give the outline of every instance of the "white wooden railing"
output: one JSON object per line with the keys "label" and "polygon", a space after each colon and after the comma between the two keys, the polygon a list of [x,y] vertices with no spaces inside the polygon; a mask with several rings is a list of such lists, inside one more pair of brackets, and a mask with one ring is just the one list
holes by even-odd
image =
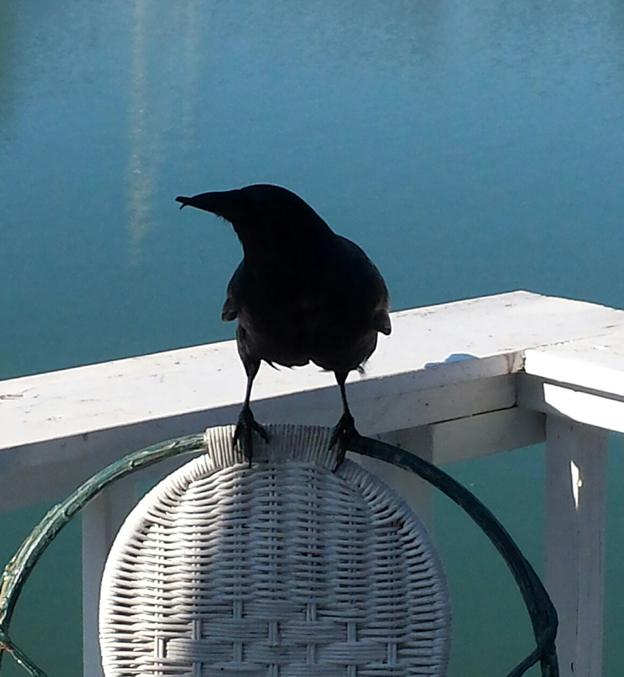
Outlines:
{"label": "white wooden railing", "polygon": [[[545,535],[546,583],[560,614],[558,649],[563,677],[600,677],[602,649],[606,439],[608,430],[624,432],[624,310],[519,291],[495,296],[393,313],[393,335],[382,339],[363,376],[351,375],[348,395],[361,433],[382,436],[441,464],[547,441],[547,494]],[[233,342],[228,341],[0,382],[0,512],[64,495],[93,473],[132,449],[237,419],[245,380]],[[295,370],[262,369],[254,387],[254,411],[259,421],[334,424],[339,416],[339,396],[331,374],[308,367]],[[109,489],[86,508],[83,524],[84,638],[85,676],[100,676],[96,622],[99,582],[104,559],[119,524],[136,500],[132,479]],[[380,464],[373,467],[427,515],[428,493],[417,480]]]}

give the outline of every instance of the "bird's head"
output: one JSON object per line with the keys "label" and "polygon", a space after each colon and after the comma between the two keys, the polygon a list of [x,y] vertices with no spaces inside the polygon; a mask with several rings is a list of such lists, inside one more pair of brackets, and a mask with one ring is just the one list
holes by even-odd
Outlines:
{"label": "bird's head", "polygon": [[175,197],[182,207],[191,206],[213,213],[229,221],[233,226],[247,253],[247,248],[261,242],[266,245],[271,240],[279,240],[285,246],[304,244],[307,239],[333,233],[323,220],[304,200],[288,189],[270,184],[256,184],[233,190],[203,193],[189,197],[183,196]]}

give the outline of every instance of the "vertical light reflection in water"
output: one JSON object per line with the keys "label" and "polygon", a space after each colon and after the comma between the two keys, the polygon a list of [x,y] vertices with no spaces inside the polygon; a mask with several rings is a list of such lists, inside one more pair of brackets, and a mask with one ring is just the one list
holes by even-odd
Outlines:
{"label": "vertical light reflection in water", "polygon": [[11,70],[13,66],[11,62],[15,47],[14,43],[15,21],[15,9],[7,3],[0,3],[0,133],[0,152],[5,152],[5,148],[9,151],[12,138],[12,131],[10,125],[13,116],[14,100],[15,93],[12,91],[16,80],[11,75]]}
{"label": "vertical light reflection in water", "polygon": [[196,105],[202,94],[198,88],[199,58],[203,48],[199,41],[199,28],[198,3],[194,0],[189,0],[185,3],[168,4],[166,10],[170,15],[158,19],[172,27],[172,36],[167,45],[160,46],[157,57],[160,80],[157,84],[158,106],[153,115],[157,124],[158,140],[162,141],[165,134],[170,137],[173,148],[169,145],[153,158],[154,162],[161,165],[164,154],[172,154],[186,156],[194,147],[196,122]]}
{"label": "vertical light reflection in water", "polygon": [[146,16],[148,4],[146,0],[136,0],[132,38],[132,64],[130,88],[129,150],[127,172],[128,198],[129,264],[139,265],[141,257],[141,246],[149,227],[150,204],[154,189],[154,146],[155,136],[150,134],[148,127],[149,103],[148,99],[147,78],[148,60],[146,46]]}
{"label": "vertical light reflection in water", "polygon": [[[198,82],[200,46],[199,39],[198,3],[194,0],[181,4],[154,5],[144,0],[136,0],[132,36],[132,59],[129,113],[129,149],[127,170],[128,202],[129,262],[131,266],[140,265],[144,242],[153,221],[152,206],[158,201],[156,193],[165,160],[181,146],[180,151],[185,157],[194,150],[196,122],[196,98]],[[170,26],[176,38],[152,48],[151,40],[162,40],[154,31],[149,19],[154,15],[160,25]],[[167,137],[175,139],[175,149],[164,146]]]}
{"label": "vertical light reflection in water", "polygon": [[181,102],[180,120],[182,136],[182,151],[186,157],[195,150],[197,121],[196,112],[196,95],[199,85],[199,56],[201,52],[201,47],[199,43],[199,28],[198,5],[197,0],[188,0],[185,6],[186,10],[184,20],[183,33],[185,37],[184,46],[184,66],[182,70],[186,76],[180,98]]}

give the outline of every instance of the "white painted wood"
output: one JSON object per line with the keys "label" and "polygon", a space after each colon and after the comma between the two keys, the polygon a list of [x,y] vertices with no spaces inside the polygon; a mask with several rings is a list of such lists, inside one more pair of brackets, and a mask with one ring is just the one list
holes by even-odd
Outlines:
{"label": "white painted wood", "polygon": [[[72,488],[97,469],[130,450],[170,437],[194,432],[206,427],[235,421],[244,388],[244,377],[233,342],[224,342],[0,382],[0,511],[28,503],[35,497],[54,498]],[[393,314],[394,334],[382,340],[363,378],[352,374],[348,394],[361,432],[379,434],[509,408],[515,401],[512,382],[506,377],[521,370],[524,350],[611,332],[624,325],[624,312],[582,302],[546,297],[526,292],[517,292]],[[254,386],[254,410],[261,421],[334,424],[338,416],[339,401],[332,375],[310,367],[294,370],[263,369]]]}
{"label": "white painted wood", "polygon": [[100,655],[98,635],[98,614],[101,578],[106,558],[119,528],[137,500],[136,485],[133,478],[127,478],[108,487],[85,507],[82,515],[83,613],[83,677],[103,677]]}
{"label": "white painted wood", "polygon": [[[131,451],[165,439],[196,432],[210,426],[235,422],[241,405],[237,404],[154,422],[150,421],[42,443],[36,443],[0,454],[0,512],[39,500],[54,499],[65,494],[105,465]],[[363,384],[363,390],[351,385],[348,398],[359,429],[363,434],[378,434],[396,429],[416,427],[438,420],[448,420],[513,406],[516,396],[513,375],[505,375],[414,391],[410,373],[378,381],[376,390],[371,383]],[[322,391],[308,391],[254,403],[254,411],[259,421],[325,425],[332,426],[337,422],[341,409],[338,387],[332,386]]]}
{"label": "white painted wood", "polygon": [[624,432],[624,398],[620,399],[616,396],[608,393],[590,392],[565,384],[549,382],[534,376],[518,375],[518,404],[525,408],[570,419],[579,423],[617,432]]}
{"label": "white painted wood", "polygon": [[[0,449],[9,450],[36,443],[136,425],[148,421],[165,421],[184,415],[238,406],[244,389],[244,376],[234,343],[229,341],[9,380],[0,383]],[[530,348],[604,333],[607,327],[624,324],[624,312],[587,303],[542,296],[525,292],[513,293],[394,313],[392,336],[380,338],[379,348],[370,361],[364,379],[352,374],[354,393],[376,393],[400,374],[405,380],[400,391],[425,389],[515,372],[522,368],[522,352]],[[333,385],[333,376],[312,366],[301,369],[276,371],[263,367],[254,387],[254,400],[272,400],[303,391],[323,391]]]}
{"label": "white painted wood", "polygon": [[549,380],[574,384],[575,386],[598,391],[615,396],[624,397],[624,328],[618,324],[593,337],[567,341],[553,345],[528,349],[525,355],[525,372]]}
{"label": "white painted wood", "polygon": [[434,463],[439,465],[471,459],[498,452],[520,448],[543,442],[545,438],[545,418],[543,414],[515,406],[511,408],[431,424]]}
{"label": "white painted wood", "polygon": [[607,450],[607,432],[555,416],[547,416],[547,474],[546,497],[546,584],[558,612],[560,623],[557,644],[562,677],[602,677],[603,603],[604,571],[605,487],[605,474]]}

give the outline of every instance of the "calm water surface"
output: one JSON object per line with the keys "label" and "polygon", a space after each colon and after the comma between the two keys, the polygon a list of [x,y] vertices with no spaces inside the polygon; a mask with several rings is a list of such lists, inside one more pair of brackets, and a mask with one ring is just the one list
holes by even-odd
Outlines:
{"label": "calm water surface", "polygon": [[[504,3],[498,0],[332,1],[270,1],[58,0],[4,0],[0,8],[0,379],[228,338],[233,328],[218,321],[225,284],[241,253],[229,228],[196,211],[179,216],[172,196],[259,182],[283,183],[302,195],[341,233],[360,242],[385,273],[397,309],[522,288],[623,306],[624,6],[619,0],[557,0]],[[502,675],[532,647],[529,626],[507,573],[483,538],[441,500],[435,525],[455,599],[455,628],[452,676]],[[16,635],[53,675],[78,674],[80,661],[79,530],[73,526],[51,550],[29,588],[17,617]],[[536,564],[541,567],[542,457],[538,447],[450,468],[494,509]],[[619,675],[624,658],[618,631],[624,621],[622,499],[620,489],[622,441],[612,441],[605,675]],[[0,518],[0,555],[6,560],[45,505]]]}

